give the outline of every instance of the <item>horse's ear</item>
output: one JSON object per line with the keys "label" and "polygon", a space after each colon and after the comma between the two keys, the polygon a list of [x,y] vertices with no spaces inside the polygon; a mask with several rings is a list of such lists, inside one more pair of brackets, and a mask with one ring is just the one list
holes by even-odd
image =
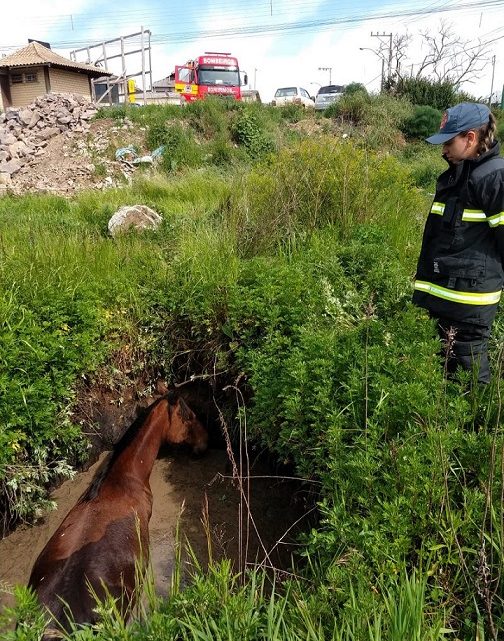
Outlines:
{"label": "horse's ear", "polygon": [[194,412],[192,411],[182,397],[179,397],[179,403],[180,413],[181,417],[184,422],[188,422],[194,420],[195,416]]}
{"label": "horse's ear", "polygon": [[166,394],[166,398],[169,404],[173,406],[177,403],[178,398],[178,394],[175,391],[171,390]]}

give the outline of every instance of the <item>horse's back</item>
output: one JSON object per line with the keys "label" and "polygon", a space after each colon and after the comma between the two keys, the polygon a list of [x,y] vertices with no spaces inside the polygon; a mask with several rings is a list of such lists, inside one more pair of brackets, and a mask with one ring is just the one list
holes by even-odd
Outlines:
{"label": "horse's back", "polygon": [[[95,504],[76,506],[70,513],[42,551],[34,565],[29,582],[43,605],[50,611],[52,618],[64,625],[67,619],[66,612],[71,611],[73,620],[78,623],[92,622],[96,621],[95,599],[89,590],[102,600],[108,592],[113,598],[125,595],[127,600],[133,591],[135,582],[135,564],[142,555],[148,556],[148,541],[147,520],[139,521],[133,511],[118,513],[111,519],[111,509],[105,510],[103,505]],[[105,522],[104,517],[108,511],[109,521]]]}

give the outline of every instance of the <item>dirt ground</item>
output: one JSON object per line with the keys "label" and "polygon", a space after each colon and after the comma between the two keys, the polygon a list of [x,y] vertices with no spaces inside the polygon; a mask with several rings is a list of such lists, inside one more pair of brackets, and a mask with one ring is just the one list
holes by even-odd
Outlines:
{"label": "dirt ground", "polygon": [[[151,557],[157,593],[164,596],[168,593],[174,560],[174,540],[177,521],[181,514],[181,533],[190,543],[200,562],[204,565],[208,562],[208,542],[201,522],[203,506],[207,496],[213,554],[215,559],[231,558],[238,569],[240,556],[250,562],[263,561],[268,553],[266,564],[282,569],[289,568],[291,555],[295,549],[294,534],[308,525],[304,518],[305,502],[298,483],[272,476],[272,470],[264,463],[257,462],[251,466],[251,476],[268,476],[251,480],[250,495],[251,511],[260,539],[249,521],[250,534],[249,547],[245,551],[246,523],[243,530],[242,547],[239,540],[239,493],[229,478],[230,467],[225,450],[211,449],[202,458],[194,458],[183,452],[172,452],[156,461],[151,476],[151,486],[154,498],[152,517],[150,523]],[[0,589],[0,607],[14,603],[9,588],[17,584],[26,584],[36,558],[54,531],[88,485],[105,453],[92,467],[59,487],[52,495],[58,506],[57,510],[48,514],[41,523],[32,527],[21,526],[0,542]],[[299,518],[299,525],[288,531]]]}

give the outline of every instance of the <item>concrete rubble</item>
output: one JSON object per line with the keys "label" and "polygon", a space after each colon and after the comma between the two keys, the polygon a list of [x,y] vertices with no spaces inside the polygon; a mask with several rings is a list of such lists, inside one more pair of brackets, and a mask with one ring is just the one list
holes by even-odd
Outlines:
{"label": "concrete rubble", "polygon": [[115,212],[108,222],[108,228],[109,232],[113,237],[132,228],[137,230],[150,229],[157,229],[161,223],[163,219],[161,215],[147,206],[138,204],[140,205],[124,206]]}
{"label": "concrete rubble", "polygon": [[92,120],[99,107],[79,95],[50,93],[40,97],[27,107],[11,108],[0,114],[0,195],[7,193],[25,193],[29,191],[44,191],[64,194],[87,188],[104,189],[117,185],[119,181],[129,183],[134,167],[106,158],[109,150],[114,149],[120,140],[142,134],[143,129],[133,127],[133,123],[126,118],[120,121],[104,120]]}
{"label": "concrete rubble", "polygon": [[97,111],[97,107],[81,96],[69,94],[57,94],[51,93],[37,98],[29,107],[17,108],[8,108],[4,113],[0,114],[0,174],[7,174],[11,177],[36,157],[42,155],[44,148],[48,145],[48,140],[59,134],[69,132],[84,132],[89,131],[89,121]]}

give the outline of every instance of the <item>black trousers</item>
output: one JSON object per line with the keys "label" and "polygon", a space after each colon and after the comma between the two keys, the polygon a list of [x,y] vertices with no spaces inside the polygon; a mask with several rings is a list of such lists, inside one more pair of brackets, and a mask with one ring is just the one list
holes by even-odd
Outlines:
{"label": "black trousers", "polygon": [[438,330],[443,346],[442,355],[449,378],[459,366],[466,370],[476,369],[479,383],[490,383],[490,371],[488,355],[488,341],[491,331],[491,327],[459,322],[442,318],[436,318],[438,325]]}

